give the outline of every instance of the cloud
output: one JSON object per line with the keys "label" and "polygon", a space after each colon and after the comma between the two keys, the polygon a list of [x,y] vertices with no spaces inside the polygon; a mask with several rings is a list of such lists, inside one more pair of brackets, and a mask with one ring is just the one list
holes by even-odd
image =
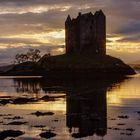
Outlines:
{"label": "cloud", "polygon": [[140,35],[134,36],[133,35],[131,36],[125,37],[117,41],[120,42],[127,42],[140,43]]}
{"label": "cloud", "polygon": [[[107,16],[107,31],[110,32],[114,33],[123,26],[125,26],[134,20],[138,20],[140,17],[140,13],[139,15],[140,9],[139,10],[140,4],[138,0],[129,1],[131,0],[118,0],[116,3],[116,0],[105,0],[107,1],[99,0],[76,0],[78,1],[71,0],[65,1],[67,0],[30,0],[26,1],[14,0],[2,0],[0,1],[1,5],[0,12],[2,14],[0,17],[0,23],[4,24],[7,23],[18,25],[24,24],[28,24],[30,27],[30,24],[45,24],[48,29],[49,27],[56,28],[64,28],[64,22],[66,18],[67,15],[71,13],[72,17],[76,16],[79,11],[85,12],[94,11],[99,9],[103,9],[105,12]],[[9,13],[5,14],[4,15],[4,11],[7,12],[9,7]],[[130,10],[125,10],[128,9]]]}
{"label": "cloud", "polygon": [[118,32],[118,33],[123,34],[139,34],[140,36],[140,21],[135,21],[137,22],[128,23],[128,25],[126,25],[126,26],[121,28]]}
{"label": "cloud", "polygon": [[40,43],[38,42],[34,39],[30,38],[26,39],[28,38],[0,38],[0,43],[4,44],[13,43],[13,44],[16,43],[22,43],[29,44],[33,44]]}
{"label": "cloud", "polygon": [[[116,0],[101,0],[0,0],[0,47],[4,45],[8,52],[8,47],[14,47],[15,45],[17,50],[19,49],[17,47],[26,46],[32,46],[30,45],[37,46],[49,46],[51,49],[51,45],[54,46],[53,42],[60,44],[64,44],[64,37],[60,37],[56,38],[54,34],[60,31],[58,30],[64,30],[64,23],[67,16],[69,13],[72,17],[76,17],[79,12],[85,13],[90,11],[94,13],[97,10],[102,9],[105,13],[107,17],[107,37],[113,39],[111,40],[107,39],[107,43],[111,43],[117,39],[118,43],[124,43],[126,42],[133,43],[133,48],[137,48],[134,42],[139,43],[140,21],[139,23],[140,15],[140,0]],[[52,52],[60,52],[59,47]],[[56,32],[50,36],[46,35],[51,33]],[[49,43],[44,43],[46,39]],[[121,47],[125,45],[123,44]]]}
{"label": "cloud", "polygon": [[23,6],[34,5],[32,6],[37,5],[43,5],[47,4],[47,5],[62,4],[71,4],[75,3],[73,4],[78,3],[91,3],[100,1],[102,0],[76,0],[78,1],[72,0],[52,0],[54,1],[50,0],[27,0],[23,1],[17,0],[3,0],[5,1],[1,0],[0,1],[0,3],[5,4],[14,5],[19,6]]}
{"label": "cloud", "polygon": [[50,10],[52,11],[41,13],[36,13],[38,14],[33,13],[17,14],[6,14],[0,15],[0,28],[1,26],[0,36],[6,35],[11,34],[9,35],[16,34],[27,34],[34,33],[49,32],[54,30],[63,29],[64,27],[64,21],[67,15],[64,11]]}
{"label": "cloud", "polygon": [[[102,8],[111,20],[117,17],[118,18],[122,17],[126,19],[126,18],[131,17],[131,19],[135,17],[137,18],[140,17],[139,12],[139,5],[140,5],[139,1],[135,0],[132,1],[128,0],[118,0],[116,4],[116,0],[105,0],[107,1],[99,0],[76,0],[78,1],[71,0],[65,1],[67,0],[30,0],[26,1],[14,0],[1,0],[0,2],[3,8],[1,11],[2,14],[4,10],[4,8],[6,12],[8,7],[9,8],[12,10],[9,12],[15,11],[15,14],[18,14],[18,10],[19,12],[24,10],[23,14],[28,13],[27,16],[28,16],[32,17],[31,13],[35,13],[35,15],[37,15],[36,12],[38,13],[38,9],[41,8],[45,10],[42,10],[43,15],[46,15],[45,12],[49,12],[52,16],[49,16],[51,17],[53,16],[56,20],[57,22],[57,17],[58,15],[60,19],[62,19],[61,16],[60,17],[58,13],[57,15],[55,14],[60,12],[60,16],[61,15],[63,14],[61,12],[63,8],[66,8],[66,6],[72,6],[65,11],[64,9],[65,16],[69,13],[73,15],[73,13],[77,13],[79,10],[84,11],[94,11]],[[127,10],[126,9],[132,10],[130,12]],[[63,18],[64,21],[64,17],[62,16]],[[7,4],[7,9],[6,7]],[[47,15],[46,18],[47,20]]]}

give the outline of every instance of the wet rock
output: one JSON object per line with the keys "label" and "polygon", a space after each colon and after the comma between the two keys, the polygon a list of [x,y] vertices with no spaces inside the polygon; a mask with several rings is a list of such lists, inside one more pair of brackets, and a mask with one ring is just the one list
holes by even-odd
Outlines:
{"label": "wet rock", "polygon": [[125,133],[123,132],[121,132],[120,135],[125,135]]}
{"label": "wet rock", "polygon": [[37,111],[33,113],[30,114],[35,115],[38,117],[41,116],[50,115],[54,115],[54,113],[52,112],[43,112]]}
{"label": "wet rock", "polygon": [[28,123],[26,122],[14,121],[15,122],[11,122],[6,125],[23,125]]}
{"label": "wet rock", "polygon": [[56,135],[56,134],[49,131],[48,132],[44,132],[40,134],[40,137],[43,138],[49,139],[49,138],[57,136]]}
{"label": "wet rock", "polygon": [[80,138],[88,136],[86,134],[78,133],[74,133],[73,132],[72,137],[76,138]]}
{"label": "wet rock", "polygon": [[120,125],[121,126],[126,124],[124,123],[119,123],[116,125]]}
{"label": "wet rock", "polygon": [[34,125],[36,126],[31,126],[34,127],[39,128],[43,128],[47,126],[41,125]]}
{"label": "wet rock", "polygon": [[11,96],[0,96],[0,99],[5,98],[11,98]]}
{"label": "wet rock", "polygon": [[13,120],[17,120],[22,119],[24,118],[19,116],[15,116],[13,117],[4,117],[4,119],[8,119],[11,120],[9,119]]}
{"label": "wet rock", "polygon": [[108,127],[108,129],[114,129],[112,127]]}
{"label": "wet rock", "polygon": [[9,99],[2,99],[1,101],[0,99],[0,104],[3,105],[5,105],[11,102],[11,100]]}
{"label": "wet rock", "polygon": [[126,135],[130,136],[134,134],[131,133],[126,133]]}
{"label": "wet rock", "polygon": [[41,100],[46,101],[55,101],[55,98],[53,97],[51,97],[47,95],[45,97],[44,95],[41,99]]}
{"label": "wet rock", "polygon": [[24,134],[22,131],[10,130],[7,130],[0,132],[0,140],[3,140],[7,138],[8,137],[17,137]]}
{"label": "wet rock", "polygon": [[123,132],[119,134],[121,135],[125,135],[130,136],[134,134],[130,133],[126,133]]}
{"label": "wet rock", "polygon": [[19,97],[21,98],[16,98],[13,102],[13,104],[24,104],[36,101],[32,98],[23,98]]}
{"label": "wet rock", "polygon": [[128,128],[125,130],[133,132],[134,131],[136,130],[132,128]]}
{"label": "wet rock", "polygon": [[44,100],[48,100],[50,97],[47,95],[46,95],[41,98],[39,99]]}
{"label": "wet rock", "polygon": [[46,95],[41,98],[40,99],[40,100],[47,101],[54,101],[59,98],[64,98],[65,96],[66,95],[54,96],[53,97],[51,96]]}
{"label": "wet rock", "polygon": [[56,119],[54,120],[51,121],[58,122],[58,119]]}
{"label": "wet rock", "polygon": [[111,118],[110,120],[117,120],[115,118]]}
{"label": "wet rock", "polygon": [[12,114],[0,114],[0,117],[7,116],[12,116]]}
{"label": "wet rock", "polygon": [[16,116],[12,118],[13,120],[24,119],[22,118],[24,117]]}
{"label": "wet rock", "polygon": [[120,115],[122,116],[118,116],[118,118],[127,119],[130,117],[126,115]]}
{"label": "wet rock", "polygon": [[113,128],[113,130],[122,130],[119,128]]}

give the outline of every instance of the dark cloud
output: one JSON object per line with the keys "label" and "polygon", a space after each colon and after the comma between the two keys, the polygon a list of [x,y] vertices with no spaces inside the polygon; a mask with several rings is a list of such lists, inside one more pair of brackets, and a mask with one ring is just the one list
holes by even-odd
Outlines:
{"label": "dark cloud", "polygon": [[16,22],[18,23],[13,24],[15,23],[9,24],[11,25],[7,24],[1,24],[0,27],[1,31],[0,32],[0,36],[3,36],[1,37],[9,35],[13,36],[13,35],[28,34],[37,34],[46,32],[48,33],[52,31],[56,31],[56,28],[51,27],[51,24],[50,27],[46,24],[29,24],[31,23],[25,24],[20,23]]}
{"label": "dark cloud", "polygon": [[118,33],[125,34],[140,34],[140,21],[138,22],[136,22],[130,23],[124,27],[121,28],[118,32]]}
{"label": "dark cloud", "polygon": [[11,32],[11,34],[18,31],[23,32],[34,32],[32,33],[41,32],[48,32],[51,28],[51,30],[55,29],[59,29],[64,28],[64,19],[66,18],[66,14],[63,12],[52,10],[52,11],[35,14],[35,13],[16,14],[6,14],[0,15],[0,26],[3,26],[3,28],[0,28],[4,31],[2,32]]}
{"label": "dark cloud", "polygon": [[0,38],[0,43],[6,44],[9,43],[14,43],[12,44],[17,43],[31,44],[33,44],[40,43],[36,40],[31,38],[25,38],[27,39],[23,38]]}
{"label": "dark cloud", "polygon": [[[104,10],[107,16],[107,31],[110,32],[116,32],[117,28],[120,28],[121,26],[125,26],[130,22],[133,20],[137,20],[140,19],[140,4],[139,0],[116,0],[105,0],[107,1],[99,0],[76,0],[78,1],[71,0],[65,1],[67,0],[30,0],[26,1],[18,0],[1,0],[0,2],[2,5],[2,7],[6,6],[8,3],[7,8],[13,8],[13,11],[17,9],[22,10],[24,9],[27,13],[22,14],[18,14],[18,12],[14,14],[4,14],[0,16],[0,23],[3,24],[8,23],[13,24],[11,23],[18,24],[44,24],[50,27],[57,28],[64,28],[64,21],[67,15],[70,14],[73,16],[77,16],[75,15],[80,11],[85,12],[94,11],[99,9],[103,9]],[[55,9],[51,9],[47,10],[48,8],[46,7],[46,13],[45,11],[41,13],[32,13],[32,8],[34,7],[45,6],[53,7],[58,6],[59,5],[60,7]],[[70,5],[73,6],[65,11],[60,11],[63,9],[58,9],[61,8],[66,5]],[[28,8],[29,9],[31,8],[30,12],[28,12]],[[18,9],[20,8],[20,7],[24,7],[23,9]]]}
{"label": "dark cloud", "polygon": [[66,4],[81,3],[87,3],[98,2],[98,0],[75,0],[77,1],[73,0],[0,0],[0,3],[5,4],[12,4],[10,5],[14,4],[13,5],[15,4],[17,6],[21,6],[36,5],[41,5],[48,4],[46,5],[59,4]]}
{"label": "dark cloud", "polygon": [[[139,0],[117,0],[117,3],[116,0],[111,0],[108,4],[107,6],[106,4],[106,10],[108,11],[109,15],[113,17],[114,16],[118,18],[118,17],[121,18],[127,19],[127,18],[131,19],[135,19],[140,18],[139,11],[140,13],[140,4]],[[126,22],[128,22],[127,20]]]}

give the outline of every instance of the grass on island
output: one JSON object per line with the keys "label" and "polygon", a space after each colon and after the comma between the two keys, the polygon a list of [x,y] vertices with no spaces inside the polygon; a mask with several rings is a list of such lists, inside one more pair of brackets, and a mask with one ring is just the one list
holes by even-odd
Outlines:
{"label": "grass on island", "polygon": [[42,58],[39,62],[42,66],[43,65],[47,67],[48,66],[52,68],[67,68],[82,69],[99,68],[107,68],[118,67],[116,66],[121,67],[126,67],[123,62],[119,59],[112,57],[108,55],[103,56],[93,55],[72,55],[68,54],[70,55],[63,54],[63,55],[52,56],[48,58],[45,59],[45,56],[43,57]]}

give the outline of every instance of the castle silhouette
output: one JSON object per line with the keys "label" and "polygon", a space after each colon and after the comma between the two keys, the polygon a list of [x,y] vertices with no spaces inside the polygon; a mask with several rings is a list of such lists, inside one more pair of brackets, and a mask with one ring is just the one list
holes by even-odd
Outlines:
{"label": "castle silhouette", "polygon": [[90,52],[93,54],[105,55],[106,53],[106,18],[101,9],[100,11],[96,11],[94,15],[90,12],[91,13],[81,14],[80,12],[76,19],[71,19],[70,15],[69,14],[65,22],[65,34],[66,50],[66,54],[73,53],[77,53],[75,54],[81,53],[85,53]]}

